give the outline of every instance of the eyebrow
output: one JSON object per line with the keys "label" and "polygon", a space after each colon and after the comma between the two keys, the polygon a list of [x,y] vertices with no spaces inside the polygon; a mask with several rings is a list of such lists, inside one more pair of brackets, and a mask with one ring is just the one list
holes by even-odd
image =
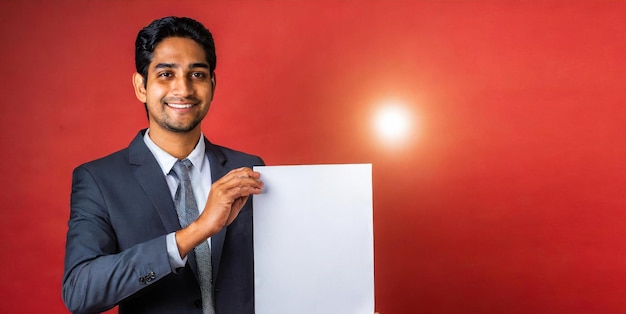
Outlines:
{"label": "eyebrow", "polygon": [[[173,63],[159,63],[154,66],[155,69],[168,68],[176,68],[180,67],[179,64]],[[209,68],[209,65],[205,63],[199,63],[201,62],[197,63],[193,63],[188,66],[189,69],[196,68]]]}

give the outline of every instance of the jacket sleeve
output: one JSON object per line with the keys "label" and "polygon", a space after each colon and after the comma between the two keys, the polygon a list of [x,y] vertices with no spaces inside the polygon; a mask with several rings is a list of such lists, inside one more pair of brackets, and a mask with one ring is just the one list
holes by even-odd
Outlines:
{"label": "jacket sleeve", "polygon": [[98,183],[93,174],[83,165],[73,172],[70,215],[66,243],[65,262],[62,289],[63,300],[70,311],[76,313],[102,312],[110,309],[126,298],[156,282],[172,272],[168,259],[165,235],[140,243],[120,251],[114,227],[111,223],[106,200]]}

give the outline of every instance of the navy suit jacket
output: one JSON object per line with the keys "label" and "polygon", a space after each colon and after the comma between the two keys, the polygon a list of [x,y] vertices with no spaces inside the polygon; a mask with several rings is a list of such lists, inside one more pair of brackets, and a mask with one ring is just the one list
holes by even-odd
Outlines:
{"label": "navy suit jacket", "polygon": [[[91,313],[104,311],[119,304],[119,313],[202,313],[200,289],[197,280],[196,263],[193,251],[189,254],[186,266],[172,273],[166,246],[166,235],[181,229],[172,198],[162,171],[154,157],[143,141],[143,129],[126,149],[77,167],[73,174],[69,228],[67,235],[63,284],[63,300],[70,311],[78,313]],[[250,198],[233,223],[211,238],[215,306],[218,314],[236,313],[241,314],[254,313],[254,289],[252,228],[252,198]],[[206,140],[206,151],[211,169],[212,181],[217,180],[234,168],[263,165],[263,161],[257,157],[212,144]]]}

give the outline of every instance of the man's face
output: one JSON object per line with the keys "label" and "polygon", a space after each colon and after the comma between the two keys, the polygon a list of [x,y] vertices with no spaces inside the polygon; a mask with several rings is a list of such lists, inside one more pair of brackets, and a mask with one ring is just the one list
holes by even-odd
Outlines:
{"label": "man's face", "polygon": [[141,75],[136,73],[133,80],[137,97],[140,101],[146,103],[149,117],[149,124],[151,132],[189,132],[199,127],[200,123],[208,112],[213,95],[215,84],[214,78],[212,78],[203,48],[192,39],[176,37],[169,37],[160,42],[153,51],[153,59],[149,65],[146,79],[145,89]]}

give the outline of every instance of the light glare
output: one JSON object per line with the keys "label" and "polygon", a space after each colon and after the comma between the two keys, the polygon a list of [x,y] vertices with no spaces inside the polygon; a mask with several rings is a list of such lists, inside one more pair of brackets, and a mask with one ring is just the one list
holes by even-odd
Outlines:
{"label": "light glare", "polygon": [[382,108],[376,113],[375,122],[377,131],[382,138],[389,140],[398,140],[404,138],[410,130],[410,120],[408,112],[400,106],[396,105],[388,105]]}

